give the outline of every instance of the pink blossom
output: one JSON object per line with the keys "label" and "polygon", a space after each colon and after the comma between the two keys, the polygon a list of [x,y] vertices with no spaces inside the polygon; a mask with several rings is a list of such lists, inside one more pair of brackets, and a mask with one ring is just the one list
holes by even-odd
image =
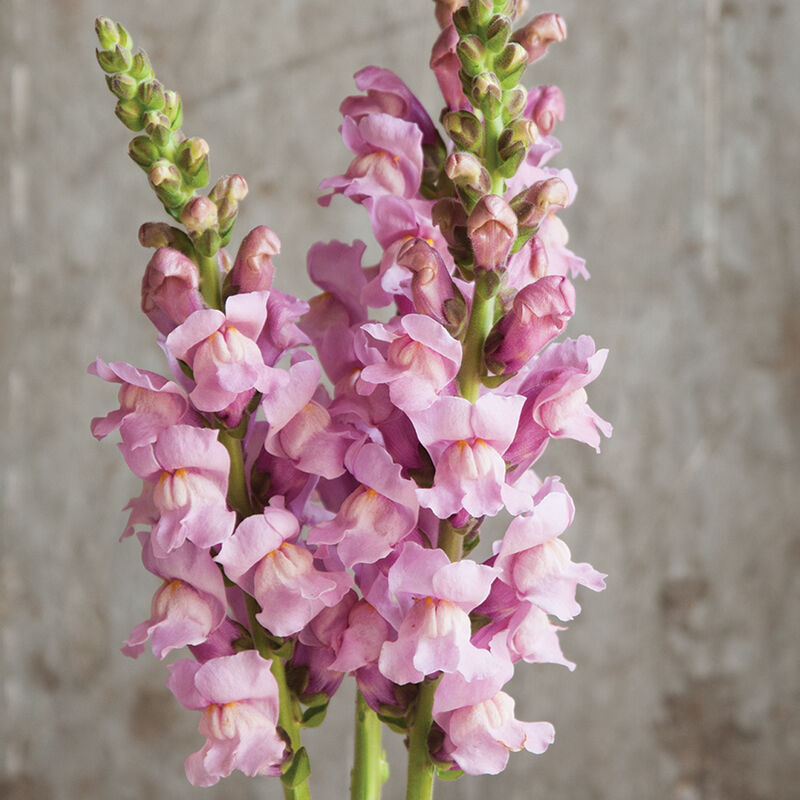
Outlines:
{"label": "pink blossom", "polygon": [[146,640],[150,639],[154,655],[162,660],[171,650],[188,645],[200,645],[225,621],[227,604],[222,576],[208,552],[186,542],[163,558],[156,557],[146,534],[139,534],[143,544],[142,559],[146,569],[162,578],[163,583],[153,597],[150,618],[134,628],[122,652],[136,658],[144,649]]}
{"label": "pink blossom", "polygon": [[233,655],[216,658],[200,664],[191,659],[184,659],[171,665],[168,687],[185,707],[203,711],[198,731],[206,738],[205,746],[186,760],[186,774],[191,783],[198,786],[211,786],[237,769],[249,776],[264,775],[280,775],[286,746],[276,730],[279,712],[278,685],[270,670],[270,661],[262,658],[256,651],[248,650]]}
{"label": "pink blossom", "polygon": [[288,636],[298,632],[324,608],[336,605],[347,592],[353,580],[346,573],[322,571],[315,566],[312,553],[298,540],[299,524],[293,514],[278,506],[264,508],[264,514],[248,517],[239,524],[234,535],[222,546],[216,560],[223,565],[227,576],[255,598],[262,608],[255,618],[276,636]]}
{"label": "pink blossom", "polygon": [[550,438],[570,438],[588,444],[599,451],[600,433],[610,437],[612,426],[596,414],[587,404],[587,395],[584,387],[598,376],[609,352],[605,349],[596,351],[594,341],[588,336],[582,336],[575,340],[568,340],[548,347],[531,365],[529,370],[513,388],[526,398],[514,439],[506,454],[507,461],[518,465],[515,473],[519,474],[534,462],[544,450]]}
{"label": "pink blossom", "polygon": [[344,472],[344,455],[353,440],[347,430],[335,424],[325,406],[315,398],[321,396],[319,382],[321,371],[319,365],[313,360],[306,359],[295,362],[287,373],[275,370],[268,384],[263,387],[264,396],[262,404],[269,427],[264,448],[273,455],[289,460],[297,469],[329,479],[336,478]]}
{"label": "pink blossom", "polygon": [[319,189],[333,189],[333,193],[320,197],[318,203],[327,206],[334,194],[341,193],[360,204],[367,198],[388,194],[409,198],[416,196],[420,185],[422,169],[422,133],[417,125],[384,113],[375,113],[363,117],[357,122],[349,117],[345,117],[341,130],[344,142],[356,156],[344,174],[321,181]]}
{"label": "pink blossom", "polygon": [[258,226],[249,232],[242,240],[229,276],[230,283],[242,293],[267,290],[271,289],[274,275],[274,266],[271,259],[280,252],[280,240],[272,230],[265,226]]}
{"label": "pink blossom", "polygon": [[421,411],[431,406],[437,398],[456,376],[461,362],[461,344],[455,339],[434,319],[420,314],[406,314],[399,319],[398,330],[392,331],[388,326],[377,323],[363,325],[362,329],[377,342],[389,342],[385,355],[380,355],[381,361],[365,366],[361,373],[361,380],[367,384],[388,383],[392,403],[405,412]]}
{"label": "pink blossom", "polygon": [[341,114],[358,122],[365,116],[384,113],[415,124],[422,131],[422,144],[433,144],[439,139],[436,129],[429,115],[420,102],[403,81],[395,74],[389,70],[373,66],[366,66],[353,75],[358,89],[367,93],[366,96],[349,96],[339,105]]}
{"label": "pink blossom", "polygon": [[381,673],[394,682],[400,684],[421,682],[425,676],[438,672],[459,672],[470,680],[493,669],[491,654],[470,644],[471,626],[468,613],[487,597],[494,574],[494,569],[467,560],[451,563],[443,551],[425,549],[413,542],[407,542],[397,560],[388,572],[389,590],[407,610],[398,631],[397,640],[383,644],[378,665]]}
{"label": "pink blossom", "polygon": [[459,36],[454,26],[450,24],[444,28],[434,44],[430,60],[430,67],[434,72],[446,104],[450,110],[470,109],[471,105],[464,94],[459,75],[461,64],[456,52]]}
{"label": "pink blossom", "polygon": [[501,580],[514,588],[519,598],[534,604],[548,614],[552,614],[562,620],[570,620],[581,611],[575,599],[577,585],[581,584],[595,591],[605,589],[604,576],[588,564],[571,562],[569,549],[559,536],[572,521],[574,506],[562,483],[549,478],[534,499],[535,505],[531,513],[515,518],[509,526],[502,540],[493,544],[496,555],[494,566],[499,572]]}
{"label": "pink blossom", "polygon": [[390,553],[393,547],[413,530],[416,524],[418,507],[414,482],[401,476],[401,469],[379,444],[369,442],[355,448],[354,454],[348,454],[347,463],[350,472],[360,484],[342,503],[335,517],[312,528],[308,534],[309,544],[337,544],[337,553],[346,567],[351,568],[354,564],[374,562]]}
{"label": "pink blossom", "polygon": [[446,732],[444,751],[468,775],[497,774],[505,768],[510,752],[524,749],[536,754],[542,754],[554,739],[554,728],[549,722],[521,722],[514,718],[514,699],[504,692],[498,692],[493,698],[443,714],[435,715],[435,720]]}
{"label": "pink blossom", "polygon": [[565,112],[565,103],[563,95],[559,87],[553,85],[537,86],[528,92],[527,101],[524,116],[532,120],[536,125],[540,133],[545,137],[551,133],[557,121],[563,121]]}
{"label": "pink blossom", "polygon": [[486,394],[473,403],[459,397],[442,397],[427,410],[410,415],[420,441],[430,453],[436,468],[433,486],[429,489],[421,488],[417,490],[420,505],[431,509],[442,520],[463,508],[474,517],[496,514],[504,504],[511,506],[512,513],[517,513],[525,507],[526,498],[505,483],[506,466],[503,456],[513,438],[525,399],[519,396],[501,396]]}
{"label": "pink blossom", "polygon": [[154,463],[142,477],[156,483],[151,496],[146,490],[144,494],[160,515],[151,532],[153,551],[156,557],[162,558],[180,546],[187,538],[199,547],[206,548],[220,543],[229,537],[235,524],[235,513],[227,509],[226,496],[230,460],[227,449],[217,440],[217,431],[176,424],[160,433],[153,449]]}
{"label": "pink blossom", "polygon": [[191,367],[196,385],[190,396],[195,406],[202,411],[220,411],[236,400],[238,396],[259,386],[264,377],[265,368],[261,352],[256,342],[266,320],[267,292],[253,292],[246,294],[234,295],[227,299],[225,313],[215,309],[206,309],[195,312],[166,338],[166,347],[175,358],[182,360]]}

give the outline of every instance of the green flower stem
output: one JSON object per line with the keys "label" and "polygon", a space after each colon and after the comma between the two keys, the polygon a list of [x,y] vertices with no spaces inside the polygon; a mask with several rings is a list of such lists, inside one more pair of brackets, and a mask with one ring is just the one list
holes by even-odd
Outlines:
{"label": "green flower stem", "polygon": [[[296,754],[301,748],[301,737],[298,719],[299,707],[288,686],[283,660],[271,651],[266,633],[255,617],[260,608],[256,600],[250,595],[245,595],[253,640],[260,655],[271,662],[271,671],[276,680],[279,691],[279,715],[278,724],[285,732],[289,738],[292,749]],[[307,778],[293,787],[283,785],[285,800],[312,800]]]}
{"label": "green flower stem", "polygon": [[451,561],[460,561],[463,555],[463,535],[456,530],[447,520],[441,520],[439,526],[439,533],[438,546],[447,554]]}
{"label": "green flower stem", "polygon": [[227,500],[230,507],[242,517],[250,516],[253,512],[250,501],[245,475],[241,440],[236,438],[227,430],[220,430],[218,436],[219,440],[226,448],[230,457],[230,467]]}
{"label": "green flower stem", "polygon": [[494,321],[494,293],[489,291],[485,274],[476,279],[472,306],[467,333],[463,346],[462,363],[457,377],[457,381],[461,395],[472,403],[476,402],[479,396],[483,369],[483,348]]}
{"label": "green flower stem", "polygon": [[214,308],[219,310],[223,309],[221,293],[219,265],[217,253],[209,257],[202,256],[198,253],[196,257],[200,276],[200,290],[203,297],[210,308]]}
{"label": "green flower stem", "polygon": [[409,733],[409,755],[406,800],[432,800],[435,768],[430,758],[428,746],[428,738],[432,723],[432,712],[435,690],[439,680],[426,679],[420,686],[413,723]]}
{"label": "green flower stem", "polygon": [[493,119],[485,118],[485,146],[484,157],[486,169],[491,177],[491,193],[502,196],[504,192],[504,180],[497,170],[499,165],[498,144],[498,140],[504,128],[502,117],[499,116]]}
{"label": "green flower stem", "polygon": [[385,779],[386,762],[381,745],[381,724],[375,712],[370,707],[359,690],[356,698],[355,721],[355,741],[354,764],[351,774],[351,800],[379,800],[383,783]]}

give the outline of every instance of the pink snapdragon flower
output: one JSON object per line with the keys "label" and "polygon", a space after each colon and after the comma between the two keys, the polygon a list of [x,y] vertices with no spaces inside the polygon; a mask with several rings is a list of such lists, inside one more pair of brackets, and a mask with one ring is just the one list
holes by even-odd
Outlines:
{"label": "pink snapdragon flower", "polygon": [[401,476],[401,466],[394,463],[388,453],[376,443],[368,442],[362,445],[355,445],[346,458],[348,470],[359,483],[358,487],[344,499],[335,517],[310,529],[308,533],[308,542],[314,545],[319,544],[336,545],[336,553],[348,569],[359,563],[372,563],[389,554],[398,543],[414,530],[417,522],[418,508],[414,482]]}
{"label": "pink snapdragon flower", "polygon": [[515,700],[504,692],[498,692],[493,698],[443,714],[434,714],[435,721],[442,727],[446,734],[444,753],[455,762],[467,775],[497,774],[505,768],[510,752],[525,749],[535,754],[542,754],[554,740],[554,727],[548,722],[520,722],[514,716]]}
{"label": "pink snapdragon flower", "polygon": [[420,314],[406,314],[398,319],[397,324],[393,326],[371,323],[362,326],[362,330],[376,343],[388,343],[388,347],[374,347],[372,351],[380,360],[366,365],[361,371],[360,380],[365,384],[388,383],[391,402],[405,412],[418,412],[430,407],[456,376],[461,362],[461,344],[455,339],[434,319]]}
{"label": "pink snapdragon flower", "polygon": [[274,274],[274,266],[271,259],[280,252],[281,245],[278,236],[269,228],[265,226],[258,226],[249,232],[243,239],[238,250],[229,278],[231,285],[237,287],[240,293],[270,290],[272,286]]}
{"label": "pink snapdragon flower", "polygon": [[441,520],[463,509],[474,517],[496,514],[505,504],[514,514],[529,506],[529,497],[505,483],[506,466],[503,455],[513,439],[525,399],[520,396],[502,396],[486,394],[473,404],[461,397],[442,397],[427,410],[409,415],[421,442],[431,455],[436,469],[433,487],[416,489],[421,506],[431,509]]}
{"label": "pink snapdragon flower", "polygon": [[154,556],[162,558],[182,545],[187,539],[203,549],[222,542],[230,536],[235,524],[235,513],[228,509],[226,499],[230,458],[226,449],[218,440],[217,431],[185,425],[175,425],[160,432],[153,448],[153,460],[138,465],[142,470],[140,477],[156,485],[143,491],[142,500],[157,513],[157,521],[152,528],[151,537]]}
{"label": "pink snapdragon flower", "polygon": [[264,509],[264,514],[247,517],[239,524],[234,535],[222,546],[216,560],[223,565],[227,576],[258,601],[262,609],[255,618],[276,636],[288,636],[299,632],[323,609],[337,604],[347,592],[352,583],[351,577],[343,572],[323,571],[315,565],[313,555],[298,539],[300,525],[295,516],[276,503]]}
{"label": "pink snapdragon flower", "polygon": [[134,628],[121,652],[135,658],[144,650],[146,641],[150,638],[153,654],[161,660],[172,650],[188,645],[201,645],[226,619],[227,603],[222,575],[206,549],[202,550],[188,541],[161,559],[156,557],[148,536],[142,532],[142,561],[147,570],[163,579],[163,583],[152,599],[151,617]]}
{"label": "pink snapdragon flower", "polygon": [[541,455],[550,439],[570,438],[587,444],[599,451],[600,435],[611,436],[612,426],[596,414],[588,405],[585,387],[600,374],[608,353],[607,349],[597,350],[591,337],[583,335],[576,340],[569,340],[550,346],[531,364],[530,369],[511,385],[514,390],[525,397],[517,431],[506,455],[507,461],[518,465],[515,474],[519,474],[529,466]]}
{"label": "pink snapdragon flower", "polygon": [[581,611],[575,597],[578,583],[597,592],[605,588],[604,576],[587,563],[572,563],[568,546],[559,537],[572,521],[574,510],[573,502],[558,479],[548,479],[534,498],[535,505],[531,513],[513,519],[502,540],[493,544],[495,555],[494,567],[498,570],[501,580],[514,588],[519,599],[533,603],[545,612],[565,621],[571,619]]}
{"label": "pink snapdragon flower", "polygon": [[276,728],[279,714],[278,685],[270,670],[270,661],[263,659],[254,649],[213,659],[201,664],[189,658],[170,665],[169,688],[184,707],[203,711],[198,731],[207,739],[201,750],[189,756],[185,763],[187,778],[195,786],[212,786],[236,769],[249,776],[264,775],[273,776],[280,775],[286,747]]}
{"label": "pink snapdragon flower", "polygon": [[471,631],[469,612],[486,598],[496,574],[492,568],[467,560],[451,563],[444,551],[425,549],[414,542],[407,542],[388,573],[388,589],[405,611],[396,641],[386,642],[381,649],[379,667],[382,674],[397,684],[419,683],[428,675],[438,672],[459,672],[469,680],[493,669],[489,651],[479,649],[470,643]]}

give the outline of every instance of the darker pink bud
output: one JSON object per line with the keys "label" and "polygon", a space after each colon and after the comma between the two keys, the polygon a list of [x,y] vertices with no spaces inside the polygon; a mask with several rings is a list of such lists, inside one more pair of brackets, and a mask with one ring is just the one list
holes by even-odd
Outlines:
{"label": "darker pink bud", "polygon": [[199,288],[199,272],[193,261],[177,250],[166,247],[158,248],[147,265],[142,283],[142,293],[141,306],[143,311],[160,332],[167,335],[195,311],[205,307]]}
{"label": "darker pink bud", "polygon": [[564,330],[568,320],[575,312],[575,291],[571,282],[564,276],[548,276],[526,286],[515,296],[511,310],[497,322],[487,339],[485,353],[488,367],[497,374],[515,372],[525,365],[542,347]]}
{"label": "darker pink bud", "polygon": [[524,47],[528,55],[529,63],[533,63],[544,56],[550,44],[564,41],[567,36],[567,28],[565,20],[559,15],[551,12],[538,15],[512,37]]}
{"label": "darker pink bud", "polygon": [[443,29],[433,47],[430,62],[430,67],[434,72],[445,101],[448,107],[453,110],[462,109],[469,109],[471,105],[464,94],[459,76],[461,65],[455,50],[459,40],[459,35],[452,23]]}
{"label": "darker pink bud", "polygon": [[565,181],[557,177],[552,177],[536,182],[512,200],[512,206],[518,218],[519,225],[526,228],[538,227],[544,218],[553,210],[561,209],[567,206],[570,200],[570,194],[569,189]]}
{"label": "darker pink bud", "polygon": [[411,285],[412,298],[417,312],[427,315],[446,325],[448,320],[444,305],[455,297],[455,287],[442,258],[437,251],[421,238],[414,238],[405,243],[397,255],[397,264],[410,270],[413,274]]}
{"label": "darker pink bud", "polygon": [[481,198],[469,216],[467,223],[468,234],[472,245],[476,267],[488,270],[498,269],[503,267],[512,245],[516,239],[518,230],[517,216],[507,202],[498,195],[490,194]]}
{"label": "darker pink bud", "polygon": [[550,85],[538,87],[529,92],[525,116],[533,120],[542,135],[549,135],[555,126],[556,122],[564,120],[565,106],[563,94],[557,86]]}
{"label": "darker pink bud", "polygon": [[271,258],[279,253],[281,245],[277,235],[266,226],[258,226],[248,233],[242,241],[236,256],[230,276],[231,285],[238,287],[240,292],[247,292],[268,290],[272,287],[274,268]]}

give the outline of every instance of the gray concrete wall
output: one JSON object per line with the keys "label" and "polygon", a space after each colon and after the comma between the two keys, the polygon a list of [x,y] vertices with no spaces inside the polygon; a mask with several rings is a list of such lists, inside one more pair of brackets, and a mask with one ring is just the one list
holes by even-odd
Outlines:
{"label": "gray concrete wall", "polygon": [[[584,597],[584,612],[562,636],[565,653],[580,664],[575,674],[548,665],[521,670],[516,685],[520,717],[554,721],[557,741],[544,757],[516,755],[503,777],[439,786],[439,797],[471,800],[498,791],[508,797],[580,800],[792,800],[800,783],[800,540],[799,443],[800,253],[800,3],[756,0],[559,1],[556,8],[570,23],[570,40],[529,73],[529,82],[559,82],[569,104],[559,165],[572,167],[582,191],[566,217],[575,250],[587,257],[594,279],[579,288],[580,311],[569,330],[590,333],[612,352],[605,373],[592,390],[593,406],[617,426],[601,457],[580,446],[551,447],[543,467],[562,475],[579,508],[569,539],[574,554],[610,574],[606,593]],[[147,254],[135,242],[139,221],[161,218],[143,176],[125,157],[127,141],[94,60],[92,21],[99,12],[117,17],[149,52],[160,76],[184,96],[186,130],[211,142],[213,173],[243,172],[252,187],[239,230],[264,222],[284,240],[278,284],[305,295],[304,252],[314,240],[368,235],[363,214],[344,200],[323,211],[314,202],[318,180],[344,170],[349,157],[337,136],[338,106],[357,68],[373,62],[396,70],[436,113],[440,101],[425,64],[436,29],[430,0],[308,0],[168,2],[0,0],[0,243],[2,247],[3,469],[0,797],[12,800],[112,800],[130,798],[279,798],[279,783],[232,778],[203,793],[184,782],[182,761],[199,743],[196,715],[180,710],[164,687],[166,668],[148,655],[133,663],[118,653],[119,644],[147,613],[154,580],[141,569],[135,544],[116,542],[124,517],[118,510],[138,489],[112,445],[92,441],[87,421],[114,405],[114,390],[84,375],[96,354],[161,369],[149,327],[138,313],[138,285]],[[310,738],[318,799],[345,796],[351,695],[342,693],[326,726]],[[391,736],[389,748],[401,773],[401,744]],[[402,779],[386,795],[400,797]]]}

